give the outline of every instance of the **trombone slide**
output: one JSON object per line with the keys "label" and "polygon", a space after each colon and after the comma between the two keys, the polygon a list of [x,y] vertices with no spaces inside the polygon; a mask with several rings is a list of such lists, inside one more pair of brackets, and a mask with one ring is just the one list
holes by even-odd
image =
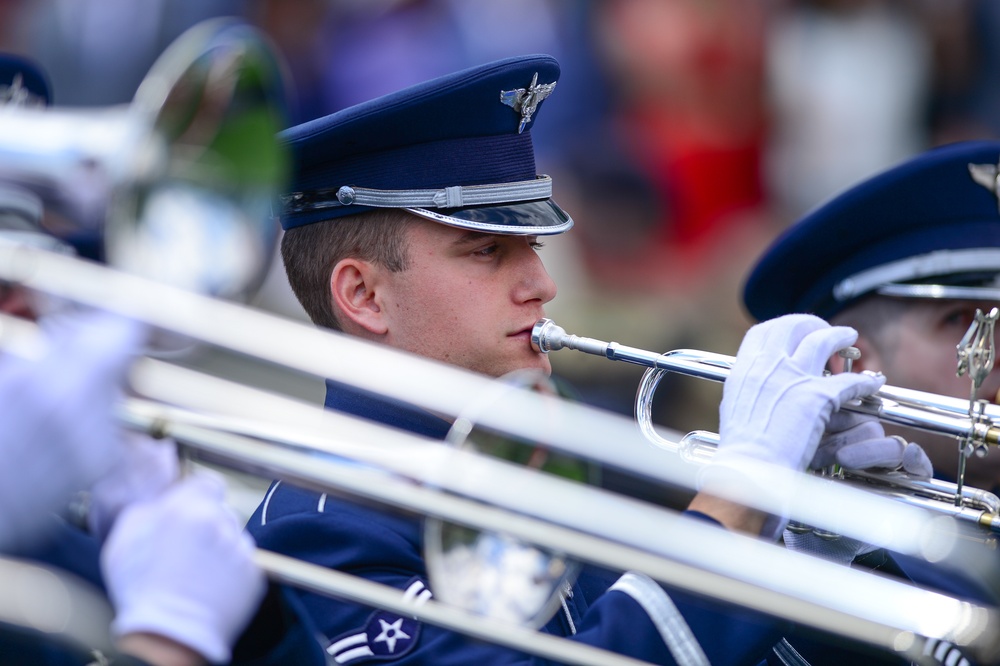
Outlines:
{"label": "trombone slide", "polygon": [[[132,400],[124,418],[136,427],[153,427],[187,446],[195,459],[267,475],[323,492],[338,492],[398,509],[505,534],[616,570],[638,570],[663,583],[911,655],[920,652],[920,636],[933,636],[993,653],[991,626],[998,624],[993,610],[870,573],[843,567],[711,526],[645,503],[405,434],[380,426],[365,426],[404,438],[398,447],[382,433],[361,444],[340,440],[335,429],[325,428],[325,448],[286,446],[204,426],[206,415],[192,414],[192,423],[185,423],[185,410]],[[412,446],[418,451],[404,459],[397,452]],[[425,460],[423,474],[413,464]],[[293,440],[308,439],[291,432]]]}

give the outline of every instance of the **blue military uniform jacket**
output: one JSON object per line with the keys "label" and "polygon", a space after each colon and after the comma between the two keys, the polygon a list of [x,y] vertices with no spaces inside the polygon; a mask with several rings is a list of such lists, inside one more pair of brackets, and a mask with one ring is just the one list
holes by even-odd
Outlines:
{"label": "blue military uniform jacket", "polygon": [[[543,631],[659,664],[756,664],[788,627],[760,615],[664,589],[643,574],[628,573],[621,576],[587,566],[563,598],[561,608],[544,627]],[[415,605],[433,596],[424,563],[421,517],[394,513],[278,482],[273,484],[247,526],[259,546],[404,590]],[[550,662],[402,616],[301,591],[301,600],[326,639],[327,651],[337,664],[391,663],[406,664],[541,664]],[[443,437],[449,425],[434,416],[330,383],[327,406],[433,437]]]}

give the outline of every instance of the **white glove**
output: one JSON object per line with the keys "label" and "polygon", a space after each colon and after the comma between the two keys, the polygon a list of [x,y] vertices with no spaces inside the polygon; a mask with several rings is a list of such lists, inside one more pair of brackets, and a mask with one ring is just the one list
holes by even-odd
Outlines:
{"label": "white glove", "polygon": [[[820,442],[810,467],[821,469],[837,463],[846,469],[888,468],[892,470],[900,468],[913,475],[929,479],[933,472],[932,464],[921,447],[913,443],[907,443],[902,437],[885,435],[882,425],[874,416],[853,412],[839,411],[832,414],[826,433]],[[861,541],[843,536],[821,536],[812,530],[793,530],[785,528],[783,540],[787,549],[819,556],[848,566],[859,555],[873,551],[876,547]]]}
{"label": "white glove", "polygon": [[0,411],[4,428],[0,429],[0,452],[5,463],[0,468],[0,509],[5,517],[0,523],[0,548],[25,543],[52,522],[46,520],[47,513],[65,508],[74,493],[88,487],[113,467],[122,456],[122,437],[111,411],[120,394],[128,364],[139,348],[144,328],[132,321],[104,313],[91,311],[64,316],[47,337],[46,356],[33,362],[11,354],[0,357]]}
{"label": "white glove", "polygon": [[252,562],[254,542],[236,517],[223,502],[225,487],[220,475],[202,469],[185,478],[154,499],[132,503],[119,515],[102,550],[101,567],[116,614],[112,627],[114,637],[140,632],[165,636],[187,646],[212,662],[227,662],[231,655],[231,647],[256,610],[263,597],[266,586],[263,573]]}
{"label": "white glove", "polygon": [[930,478],[933,474],[933,465],[921,447],[898,436],[886,436],[882,426],[876,417],[852,412],[838,411],[832,415],[826,434],[821,440],[810,468],[821,468],[837,464],[849,470],[865,470],[873,468],[900,469],[912,475],[922,478]]}
{"label": "white glove", "polygon": [[820,557],[844,565],[850,565],[857,556],[874,551],[877,547],[858,540],[842,536],[828,537],[819,536],[813,531],[800,532],[785,528],[783,534],[783,540],[787,549]]}
{"label": "white glove", "polygon": [[745,336],[730,374],[725,383],[720,408],[720,436],[718,452],[699,474],[700,488],[714,494],[736,493],[735,498],[751,495],[767,500],[767,505],[773,507],[761,530],[761,536],[774,539],[781,533],[786,522],[790,488],[776,479],[769,478],[761,463],[802,471],[812,461],[831,416],[846,401],[869,395],[877,391],[885,381],[882,376],[854,373],[823,376],[825,364],[833,353],[853,343],[858,334],[847,327],[832,327],[819,318],[808,315],[787,315],[753,326]]}
{"label": "white glove", "polygon": [[719,452],[713,463],[732,465],[742,459],[757,460],[803,471],[812,460],[832,414],[847,401],[875,393],[885,382],[885,377],[860,373],[844,373],[823,377],[824,364],[835,352],[852,344],[858,333],[848,327],[832,327],[819,318],[809,315],[788,315],[753,326],[746,334],[738,352],[735,364],[725,384],[720,409],[720,435]]}
{"label": "white glove", "polygon": [[106,537],[118,515],[128,504],[153,498],[162,492],[178,478],[180,468],[175,444],[169,440],[156,440],[144,434],[127,431],[124,435],[123,455],[113,469],[90,489],[87,517],[89,531],[102,540]]}

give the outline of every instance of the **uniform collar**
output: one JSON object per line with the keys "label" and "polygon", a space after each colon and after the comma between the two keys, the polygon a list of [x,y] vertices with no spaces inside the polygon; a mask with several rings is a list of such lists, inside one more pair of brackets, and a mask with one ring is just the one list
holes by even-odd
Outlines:
{"label": "uniform collar", "polygon": [[325,408],[356,416],[432,438],[444,440],[450,428],[450,423],[424,410],[415,407],[410,404],[327,379]]}

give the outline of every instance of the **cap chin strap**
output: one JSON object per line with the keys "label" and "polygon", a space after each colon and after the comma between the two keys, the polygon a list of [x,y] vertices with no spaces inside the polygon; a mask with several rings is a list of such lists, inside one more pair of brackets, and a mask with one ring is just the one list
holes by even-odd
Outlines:
{"label": "cap chin strap", "polygon": [[498,204],[507,204],[551,198],[552,192],[552,178],[546,175],[540,175],[535,179],[510,183],[464,186],[455,186],[438,189],[383,190],[351,186],[346,186],[292,193],[281,198],[287,214],[343,207],[354,205],[382,208],[454,208]]}
{"label": "cap chin strap", "polygon": [[982,271],[1000,271],[1000,247],[958,250],[941,250],[892,262],[863,271],[844,279],[834,286],[833,294],[837,301],[843,302],[872,291],[886,295],[927,298],[969,298],[970,296],[944,295],[962,291],[976,294],[973,298],[992,298],[992,296],[982,296],[983,292],[993,292],[1000,295],[1000,289],[938,285],[897,284],[931,276]]}

